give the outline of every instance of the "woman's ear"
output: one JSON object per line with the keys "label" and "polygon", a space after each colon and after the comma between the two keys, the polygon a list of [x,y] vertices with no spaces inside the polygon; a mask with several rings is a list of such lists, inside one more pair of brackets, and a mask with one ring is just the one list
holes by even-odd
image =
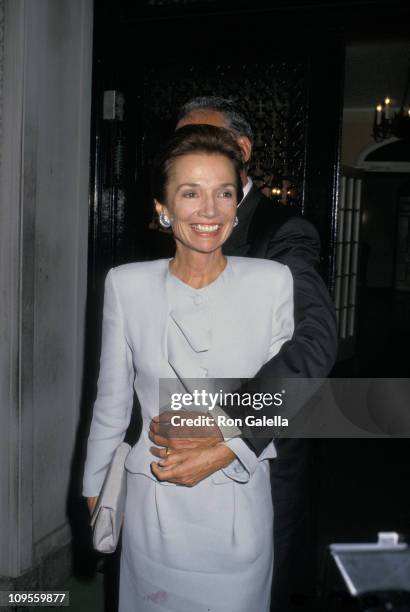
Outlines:
{"label": "woman's ear", "polygon": [[162,212],[163,213],[167,216],[169,216],[169,212],[166,206],[160,203],[158,200],[154,199],[154,204],[156,212],[159,216]]}
{"label": "woman's ear", "polygon": [[242,152],[243,160],[244,163],[246,164],[250,159],[252,151],[252,144],[250,140],[247,136],[241,136],[237,138],[237,140],[238,144]]}

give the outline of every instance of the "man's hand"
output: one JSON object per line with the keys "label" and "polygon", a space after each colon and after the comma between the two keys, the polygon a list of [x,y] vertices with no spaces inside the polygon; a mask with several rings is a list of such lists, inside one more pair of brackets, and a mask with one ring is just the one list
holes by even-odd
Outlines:
{"label": "man's hand", "polygon": [[[177,450],[199,448],[212,446],[224,440],[223,437],[212,416],[192,411],[185,411],[176,413],[175,411],[165,411],[151,420],[149,436],[152,442],[159,446],[165,446],[172,450]],[[172,425],[171,418],[177,415],[183,419],[197,419],[201,416],[206,418],[206,425],[186,425],[186,420],[183,425]]]}
{"label": "man's hand", "polygon": [[159,458],[161,461],[151,463],[151,470],[158,480],[171,482],[180,485],[191,487],[218,470],[228,466],[236,457],[232,450],[223,444],[218,443],[212,445],[189,448],[183,448],[179,450],[172,450],[169,446],[166,448],[161,448],[151,447],[152,454]]}
{"label": "man's hand", "polygon": [[202,413],[186,411],[178,413],[174,411],[167,411],[153,418],[150,425],[149,437],[154,444],[163,448],[152,447],[150,452],[161,460],[151,463],[152,472],[159,480],[172,482],[176,484],[192,487],[208,476],[231,463],[235,457],[234,453],[227,447],[220,443],[224,438],[210,415],[202,415],[208,417],[205,425],[186,425],[178,426],[172,424],[171,418],[177,414],[186,419],[197,419]]}

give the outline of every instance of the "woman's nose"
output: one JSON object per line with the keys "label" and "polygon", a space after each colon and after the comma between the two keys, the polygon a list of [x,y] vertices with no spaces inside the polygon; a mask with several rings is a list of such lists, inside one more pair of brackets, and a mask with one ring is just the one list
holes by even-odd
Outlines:
{"label": "woman's nose", "polygon": [[212,194],[206,194],[203,199],[201,205],[201,211],[200,211],[203,216],[210,217],[214,217],[217,213],[217,203],[214,198]]}

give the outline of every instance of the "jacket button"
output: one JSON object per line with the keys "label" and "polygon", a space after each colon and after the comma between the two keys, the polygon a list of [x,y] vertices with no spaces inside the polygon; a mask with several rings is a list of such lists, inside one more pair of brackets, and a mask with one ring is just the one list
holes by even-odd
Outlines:
{"label": "jacket button", "polygon": [[238,460],[235,460],[233,463],[234,467],[233,468],[235,473],[238,474],[243,472],[244,470],[244,469],[241,464]]}

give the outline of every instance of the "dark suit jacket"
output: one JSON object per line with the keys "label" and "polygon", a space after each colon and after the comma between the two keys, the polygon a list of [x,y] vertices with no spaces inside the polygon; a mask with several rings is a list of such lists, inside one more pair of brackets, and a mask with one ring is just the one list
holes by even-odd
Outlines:
{"label": "dark suit jacket", "polygon": [[[337,332],[334,306],[326,287],[318,271],[320,260],[320,241],[318,233],[311,223],[301,217],[292,208],[275,204],[254,186],[238,208],[239,225],[225,244],[223,249],[226,254],[274,259],[288,266],[292,273],[294,281],[295,330],[292,339],[284,344],[279,353],[263,366],[254,379],[241,386],[241,392],[277,392],[279,379],[294,378],[323,378],[328,375],[334,364],[337,352]],[[259,455],[268,443],[268,438],[260,438],[260,428],[242,429],[245,442]],[[238,417],[238,406],[223,405],[223,409],[232,418]],[[240,415],[243,419],[247,414],[255,414],[253,408],[242,408]]]}

